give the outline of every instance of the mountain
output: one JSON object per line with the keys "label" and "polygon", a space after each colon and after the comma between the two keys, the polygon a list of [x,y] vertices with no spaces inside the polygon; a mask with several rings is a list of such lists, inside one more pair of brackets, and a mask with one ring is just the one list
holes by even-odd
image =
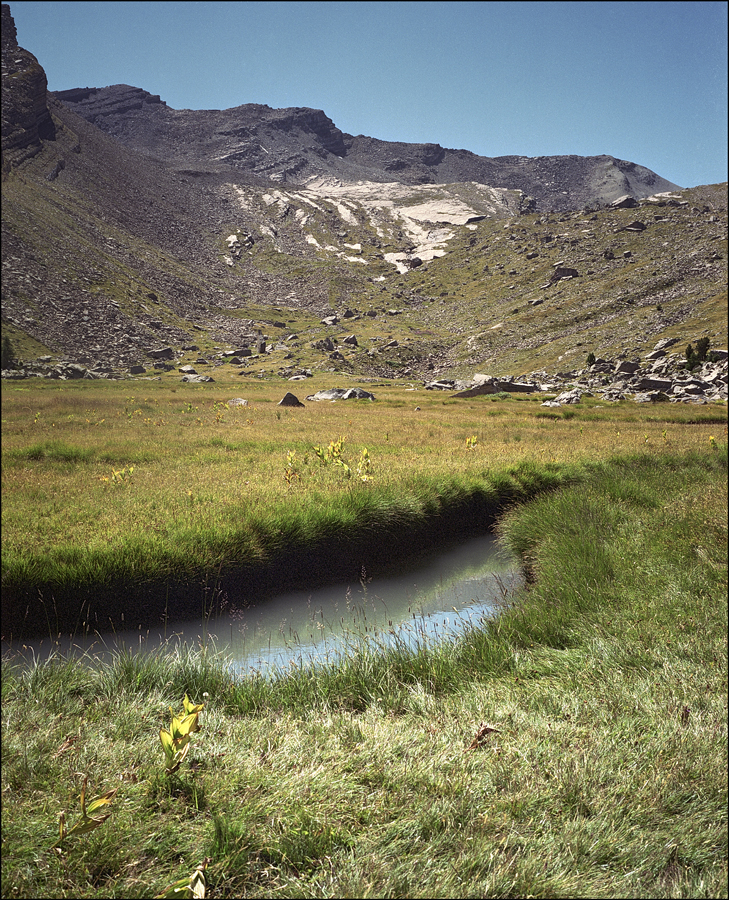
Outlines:
{"label": "mountain", "polygon": [[121,377],[134,365],[160,370],[206,357],[211,373],[238,349],[239,370],[289,378],[312,370],[359,377],[425,379],[487,371],[517,374],[575,364],[591,351],[609,359],[638,353],[664,338],[689,342],[708,336],[713,346],[726,346],[727,185],[680,190],[646,168],[607,157],[488,158],[431,144],[392,143],[342,133],[322,111],[247,105],[224,111],[173,111],[161,99],[129,85],[48,93],[42,65],[19,46],[9,6],[2,4],[2,329],[21,358],[57,375],[59,362],[82,364],[95,375]]}
{"label": "mountain", "polygon": [[249,104],[226,110],[173,110],[156,95],[124,84],[103,88],[87,88],[58,92],[55,96],[81,116],[132,149],[164,159],[180,167],[201,165],[219,171],[227,167],[282,183],[304,183],[310,179],[330,176],[343,181],[395,182],[412,185],[472,182],[518,190],[534,200],[531,208],[549,211],[579,208],[590,202],[608,203],[626,194],[638,198],[679,188],[648,169],[607,155],[594,157],[567,156],[486,158],[464,150],[445,149],[438,144],[388,142],[361,135],[355,137],[340,131],[323,111],[303,108],[273,109],[265,105]]}

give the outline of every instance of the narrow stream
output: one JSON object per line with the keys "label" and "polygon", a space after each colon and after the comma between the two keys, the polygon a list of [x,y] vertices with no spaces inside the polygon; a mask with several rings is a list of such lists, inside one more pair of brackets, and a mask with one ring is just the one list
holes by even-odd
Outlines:
{"label": "narrow stream", "polygon": [[454,636],[492,614],[496,605],[523,583],[516,562],[505,558],[490,536],[476,537],[431,558],[405,574],[284,594],[253,607],[222,612],[212,619],[170,623],[160,627],[53,640],[47,639],[4,648],[27,657],[45,658],[53,651],[66,653],[73,648],[101,657],[122,647],[132,651],[155,649],[166,642],[196,647],[208,643],[227,654],[239,674],[285,668],[311,660],[322,662],[334,659],[363,638],[380,646],[397,639],[413,646],[422,641]]}

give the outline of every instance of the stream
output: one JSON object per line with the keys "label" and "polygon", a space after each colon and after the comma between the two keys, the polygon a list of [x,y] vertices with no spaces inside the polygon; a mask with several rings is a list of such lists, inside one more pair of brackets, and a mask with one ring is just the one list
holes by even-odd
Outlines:
{"label": "stream", "polygon": [[381,646],[397,640],[410,646],[456,636],[494,614],[497,606],[524,582],[516,561],[505,557],[491,536],[472,537],[395,577],[382,577],[306,591],[290,592],[243,609],[223,609],[213,618],[171,623],[151,628],[33,641],[2,648],[16,656],[43,659],[53,652],[87,654],[101,658],[122,648],[133,652],[155,649],[164,644],[211,645],[228,656],[232,666],[240,675],[282,669],[312,661],[321,663],[333,660],[363,639]]}

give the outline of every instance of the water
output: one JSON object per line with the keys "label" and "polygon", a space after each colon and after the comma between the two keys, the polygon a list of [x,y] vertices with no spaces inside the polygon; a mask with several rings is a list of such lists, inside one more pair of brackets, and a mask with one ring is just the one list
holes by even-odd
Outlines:
{"label": "water", "polygon": [[406,574],[326,587],[312,591],[290,592],[246,609],[224,610],[213,619],[173,623],[158,628],[40,641],[11,649],[41,659],[52,651],[67,652],[72,648],[100,656],[123,647],[131,651],[153,649],[168,641],[195,647],[210,644],[227,654],[238,673],[284,668],[310,660],[331,661],[362,638],[382,644],[395,639],[413,645],[429,640],[459,635],[470,624],[478,625],[522,581],[515,562],[498,553],[494,540],[484,535],[464,541],[459,546],[436,555]]}

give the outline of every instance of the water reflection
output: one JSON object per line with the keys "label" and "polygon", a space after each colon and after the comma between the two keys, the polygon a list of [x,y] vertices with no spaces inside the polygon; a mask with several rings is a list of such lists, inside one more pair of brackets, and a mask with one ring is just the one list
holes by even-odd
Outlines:
{"label": "water reflection", "polygon": [[71,647],[100,656],[123,647],[132,651],[155,648],[169,640],[194,646],[209,643],[226,653],[239,673],[283,668],[310,660],[329,661],[364,638],[380,645],[395,640],[412,645],[426,640],[457,635],[470,623],[477,624],[521,582],[515,562],[498,553],[494,540],[486,536],[473,538],[396,577],[368,579],[365,572],[358,583],[336,585],[312,591],[291,592],[266,601],[259,606],[230,610],[225,608],[208,621],[179,622],[142,631],[90,635],[86,638],[35,642],[22,652],[41,658],[54,650],[66,653]]}

